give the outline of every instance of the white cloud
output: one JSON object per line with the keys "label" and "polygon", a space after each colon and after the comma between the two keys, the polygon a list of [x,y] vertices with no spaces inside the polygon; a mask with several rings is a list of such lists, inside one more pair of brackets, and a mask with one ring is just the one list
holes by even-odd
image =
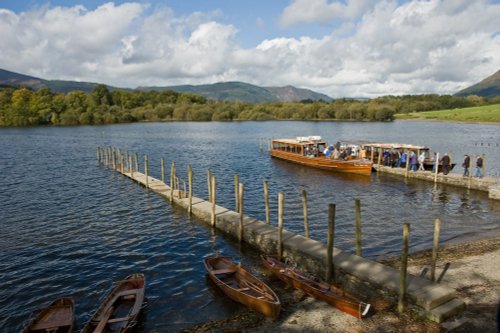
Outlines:
{"label": "white cloud", "polygon": [[[235,42],[239,30],[234,25],[218,23],[217,18],[223,16],[220,12],[201,13],[196,12],[186,16],[176,16],[171,9],[164,7],[151,8],[137,3],[116,4],[108,3],[90,11],[82,6],[49,8],[44,7],[17,14],[0,8],[0,63],[2,68],[49,79],[76,79],[126,87],[152,85],[197,84],[224,81],[242,81],[265,86],[283,86],[288,84],[320,91],[334,97],[351,96],[374,96],[390,94],[435,93],[453,93],[497,71],[500,67],[500,38],[497,21],[500,16],[500,5],[483,0],[473,1],[448,1],[440,0],[399,2],[386,0],[369,5],[367,0],[328,3],[324,0],[309,1],[311,7],[308,12],[304,9],[304,17],[293,16],[304,2],[297,0],[283,10],[282,21],[287,15],[289,23],[321,22],[338,19],[342,22],[323,38],[301,37],[278,37],[264,40],[255,48],[244,49]],[[315,15],[321,9],[325,15]]]}
{"label": "white cloud", "polygon": [[345,4],[343,2],[339,1],[328,2],[327,0],[294,0],[289,6],[285,8],[279,22],[284,26],[287,27],[298,24],[307,23],[328,22],[337,19],[353,19],[363,14],[375,4],[375,1],[365,0],[347,0]]}

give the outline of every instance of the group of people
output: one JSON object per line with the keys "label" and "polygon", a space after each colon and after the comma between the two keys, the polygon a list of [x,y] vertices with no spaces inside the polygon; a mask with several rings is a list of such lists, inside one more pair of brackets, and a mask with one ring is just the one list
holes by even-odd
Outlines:
{"label": "group of people", "polygon": [[329,146],[324,149],[323,153],[326,157],[334,159],[347,160],[351,158],[364,158],[366,154],[364,150],[359,148],[359,146],[344,146],[346,147],[341,146],[340,142],[338,142],[333,146]]}
{"label": "group of people", "polygon": [[[483,174],[482,175],[483,169],[483,163],[484,165],[483,157],[479,155],[476,156],[475,167],[475,172],[474,176],[477,177],[482,178]],[[464,160],[462,164],[462,166],[464,169],[463,175],[464,177],[469,176],[470,169],[471,165],[471,159],[469,155],[465,154],[464,156]]]}

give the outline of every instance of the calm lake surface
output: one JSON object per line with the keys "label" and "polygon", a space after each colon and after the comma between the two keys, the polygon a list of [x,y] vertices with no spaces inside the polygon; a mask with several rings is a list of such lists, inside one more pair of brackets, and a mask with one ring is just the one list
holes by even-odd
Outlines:
{"label": "calm lake surface", "polygon": [[487,193],[411,180],[385,175],[358,176],[342,175],[308,168],[273,159],[259,149],[259,138],[270,138],[320,135],[330,143],[339,140],[362,142],[397,142],[427,145],[434,151],[451,153],[458,165],[455,172],[462,172],[460,165],[464,154],[486,154],[486,169],[489,176],[500,177],[500,125],[487,125],[421,122],[361,123],[339,122],[270,122],[190,123],[158,123],[84,127],[0,129],[0,281],[0,332],[18,332],[34,310],[63,295],[73,296],[76,302],[77,328],[81,328],[115,281],[135,272],[146,274],[149,304],[138,327],[139,332],[174,332],[210,320],[226,318],[242,311],[242,307],[225,298],[206,278],[201,258],[215,252],[234,256],[258,275],[263,273],[256,253],[213,231],[202,222],[130,180],[97,163],[96,147],[112,146],[139,153],[142,171],[144,154],[148,154],[151,176],[161,179],[160,159],[165,158],[168,175],[171,161],[175,160],[179,177],[187,181],[187,163],[191,164],[195,173],[194,195],[207,199],[206,172],[208,167],[217,178],[217,204],[234,209],[233,175],[237,174],[245,187],[245,213],[265,221],[262,182],[269,180],[272,224],[277,225],[277,192],[285,193],[285,228],[303,234],[301,189],[308,191],[310,232],[312,238],[326,242],[328,203],[336,203],[336,247],[354,253],[354,200],[359,197],[362,208],[363,255],[370,258],[397,254],[401,246],[402,223],[411,223],[411,251],[431,247],[434,218],[441,217],[442,243],[500,234],[500,203],[488,199]]}

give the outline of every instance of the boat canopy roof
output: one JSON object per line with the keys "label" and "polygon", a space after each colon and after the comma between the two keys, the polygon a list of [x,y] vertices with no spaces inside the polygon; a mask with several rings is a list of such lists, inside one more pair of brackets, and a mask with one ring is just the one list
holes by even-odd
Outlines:
{"label": "boat canopy roof", "polygon": [[273,139],[272,142],[277,143],[281,143],[293,145],[299,145],[316,144],[325,143],[322,140],[321,136],[308,136],[306,137],[301,137],[282,139]]}
{"label": "boat canopy roof", "polygon": [[391,149],[398,149],[417,150],[428,150],[429,148],[425,146],[414,145],[410,144],[394,143],[370,143],[368,144],[363,144],[363,147],[367,148],[368,147],[374,148]]}

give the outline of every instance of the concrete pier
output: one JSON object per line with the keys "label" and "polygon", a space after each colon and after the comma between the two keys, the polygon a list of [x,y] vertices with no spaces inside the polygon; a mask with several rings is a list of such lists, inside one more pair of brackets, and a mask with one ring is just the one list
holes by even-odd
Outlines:
{"label": "concrete pier", "polygon": [[489,193],[489,198],[500,200],[500,180],[492,177],[484,177],[480,178],[476,177],[464,177],[460,174],[452,173],[446,175],[439,173],[436,178],[434,173],[430,171],[410,171],[406,173],[405,168],[394,168],[386,166],[382,166],[374,165],[375,169],[379,172],[405,177],[412,179],[419,179],[437,183],[451,185],[464,188],[468,188],[476,190],[485,191]]}
{"label": "concrete pier", "polygon": [[[395,305],[398,297],[400,274],[398,270],[371,260],[334,248],[333,259],[335,282],[347,291],[358,296],[366,302],[372,302],[380,297],[391,300]],[[455,290],[444,285],[439,284],[423,278],[409,275],[407,281],[408,306],[427,318],[440,323],[460,313],[465,307],[465,303],[456,297]],[[325,276],[327,255],[327,245],[320,242],[283,229],[283,252],[284,256],[296,262],[300,268],[318,276]],[[243,241],[265,254],[276,254],[278,241],[278,231],[276,227],[251,217],[243,216],[244,230]],[[141,184],[172,202],[188,210],[189,206],[189,198],[178,190],[171,191],[170,187],[160,180],[136,171],[130,173],[116,168],[117,171]],[[240,214],[223,207],[216,205],[215,210],[216,219],[215,226],[220,231],[237,240],[240,220]],[[192,196],[192,214],[210,225],[212,213],[212,204],[204,199]]]}

